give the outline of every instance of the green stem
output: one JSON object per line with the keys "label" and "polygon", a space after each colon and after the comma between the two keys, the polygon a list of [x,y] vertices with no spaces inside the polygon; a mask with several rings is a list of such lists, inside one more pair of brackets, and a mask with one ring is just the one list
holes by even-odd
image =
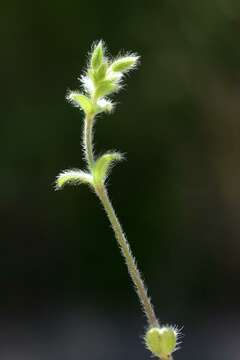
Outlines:
{"label": "green stem", "polygon": [[[133,282],[138,296],[149,324],[151,327],[158,326],[159,324],[149,297],[148,296],[147,291],[133,255],[130,246],[124,233],[108,195],[107,190],[104,183],[101,186],[95,187],[95,191],[101,202],[109,219],[122,254],[125,260],[128,270],[130,276]],[[94,164],[93,141],[93,134],[92,136],[94,119],[91,117],[85,119],[84,131],[83,138],[83,143],[85,156],[89,169],[92,174],[93,171]]]}
{"label": "green stem", "polygon": [[88,165],[89,171],[91,172],[94,166],[94,161],[93,142],[93,130],[94,118],[89,116],[90,117],[86,117],[84,121],[83,138],[83,145],[85,158]]}
{"label": "green stem", "polygon": [[128,270],[130,276],[133,282],[138,296],[149,324],[151,327],[158,326],[158,322],[152,305],[142,278],[131,250],[130,246],[124,233],[108,195],[105,185],[101,185],[103,186],[95,190],[103,206],[108,217],[114,232],[122,254],[125,260]]}

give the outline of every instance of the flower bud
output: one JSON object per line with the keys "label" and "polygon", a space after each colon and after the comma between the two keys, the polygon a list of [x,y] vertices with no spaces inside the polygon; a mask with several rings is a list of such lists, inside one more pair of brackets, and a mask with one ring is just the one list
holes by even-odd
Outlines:
{"label": "flower bud", "polygon": [[148,330],[145,336],[145,343],[147,348],[156,356],[163,360],[169,359],[172,353],[176,350],[177,340],[177,332],[174,328],[165,326],[167,327],[154,327]]}

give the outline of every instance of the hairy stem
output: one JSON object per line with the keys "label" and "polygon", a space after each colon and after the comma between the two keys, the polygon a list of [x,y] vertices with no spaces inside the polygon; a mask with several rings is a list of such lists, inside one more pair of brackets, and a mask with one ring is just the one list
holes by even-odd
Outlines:
{"label": "hairy stem", "polygon": [[86,117],[84,121],[83,138],[83,142],[84,154],[90,173],[93,168],[94,164],[94,160],[93,143],[93,130],[94,118],[92,117]]}
{"label": "hairy stem", "polygon": [[[124,233],[108,195],[107,190],[104,183],[101,186],[95,187],[95,191],[101,202],[105,210],[115,234],[116,239],[118,243],[122,254],[125,260],[128,270],[130,276],[133,282],[138,296],[149,324],[151,327],[159,325],[152,305],[142,278],[131,250],[130,246]],[[92,172],[94,165],[93,142],[93,136],[92,132],[94,119],[92,118],[86,118],[84,122],[84,127],[83,142],[85,157],[90,171]]]}
{"label": "hairy stem", "polygon": [[105,210],[110,222],[114,232],[122,254],[124,258],[131,278],[135,286],[135,288],[147,319],[150,326],[158,326],[158,322],[152,305],[145,286],[135,260],[132,253],[130,246],[124,233],[108,195],[105,185],[104,185],[96,190],[98,196]]}

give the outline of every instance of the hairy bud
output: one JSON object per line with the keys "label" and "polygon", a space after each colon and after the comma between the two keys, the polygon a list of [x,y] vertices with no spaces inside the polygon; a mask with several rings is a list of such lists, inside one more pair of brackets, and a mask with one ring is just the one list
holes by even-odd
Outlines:
{"label": "hairy bud", "polygon": [[167,327],[156,327],[150,328],[147,332],[145,336],[145,342],[146,346],[152,353],[154,355],[158,357],[162,360],[166,360],[170,358],[172,353],[176,350],[177,342],[177,338],[178,334],[176,329],[171,327],[165,326]]}

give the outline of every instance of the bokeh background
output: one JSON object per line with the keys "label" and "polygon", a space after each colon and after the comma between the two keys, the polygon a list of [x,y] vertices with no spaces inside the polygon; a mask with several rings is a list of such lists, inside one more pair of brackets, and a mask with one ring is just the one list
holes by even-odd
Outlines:
{"label": "bokeh background", "polygon": [[150,355],[142,344],[145,322],[108,222],[97,200],[87,187],[69,188],[57,193],[53,189],[54,178],[60,170],[71,167],[84,167],[80,145],[82,114],[65,102],[66,89],[76,89],[79,85],[77,78],[86,62],[86,55],[94,39],[104,39],[113,55],[123,49],[136,51],[142,56],[142,63],[138,70],[127,79],[127,88],[117,95],[118,107],[113,115],[99,118],[96,129],[96,150],[120,149],[128,159],[115,169],[109,182],[110,193],[150,291],[157,312],[162,322],[183,326],[184,344],[174,358],[180,360],[238,360],[240,355],[240,292],[239,287],[240,265],[240,72],[240,2],[236,0],[221,0],[95,1],[47,1],[13,0],[1,3],[1,119],[0,144],[1,150],[0,203],[1,221],[0,262],[0,354],[2,360],[54,359],[63,360],[87,359],[92,360],[149,359]]}

